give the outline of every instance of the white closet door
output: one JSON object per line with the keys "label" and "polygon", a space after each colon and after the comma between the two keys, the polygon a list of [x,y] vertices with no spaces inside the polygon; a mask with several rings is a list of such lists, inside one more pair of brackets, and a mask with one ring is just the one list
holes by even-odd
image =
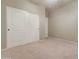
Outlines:
{"label": "white closet door", "polygon": [[38,30],[39,26],[39,17],[38,16],[24,11],[17,9],[9,7],[7,7],[7,29],[8,27],[7,36],[7,47],[10,48],[8,47],[13,47],[24,44],[34,41],[39,40],[39,28]]}
{"label": "white closet door", "polygon": [[[26,36],[28,40],[28,41],[32,42],[33,41],[39,40],[39,19],[38,15],[33,14],[29,14],[28,17],[26,17],[27,20],[25,20],[26,24],[25,29],[26,27]],[[27,18],[28,18],[29,19],[27,19]]]}

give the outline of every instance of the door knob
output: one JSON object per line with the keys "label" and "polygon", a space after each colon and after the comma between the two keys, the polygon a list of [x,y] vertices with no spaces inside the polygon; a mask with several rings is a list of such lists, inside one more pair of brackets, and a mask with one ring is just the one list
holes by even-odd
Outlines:
{"label": "door knob", "polygon": [[10,29],[7,30],[10,31]]}

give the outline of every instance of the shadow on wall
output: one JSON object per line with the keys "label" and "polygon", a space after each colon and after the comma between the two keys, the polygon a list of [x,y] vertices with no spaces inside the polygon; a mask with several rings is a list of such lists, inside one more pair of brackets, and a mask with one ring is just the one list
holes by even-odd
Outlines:
{"label": "shadow on wall", "polygon": [[78,40],[77,35],[78,37],[77,32],[78,32],[77,29],[78,24],[78,20],[77,17],[78,19],[77,14],[77,7],[78,9],[77,5],[77,1],[73,1],[71,2],[68,4],[67,4],[64,6],[58,9],[53,12],[50,13],[49,20],[49,36],[57,37],[62,38],[67,40],[71,40],[76,41]]}

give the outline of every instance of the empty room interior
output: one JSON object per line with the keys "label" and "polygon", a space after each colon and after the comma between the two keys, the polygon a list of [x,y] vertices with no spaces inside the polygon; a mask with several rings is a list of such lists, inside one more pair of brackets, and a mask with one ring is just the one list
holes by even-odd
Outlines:
{"label": "empty room interior", "polygon": [[77,51],[78,45],[78,28],[77,30],[78,22],[78,14],[77,16],[78,10],[78,0],[1,0],[1,59],[78,59],[78,55]]}

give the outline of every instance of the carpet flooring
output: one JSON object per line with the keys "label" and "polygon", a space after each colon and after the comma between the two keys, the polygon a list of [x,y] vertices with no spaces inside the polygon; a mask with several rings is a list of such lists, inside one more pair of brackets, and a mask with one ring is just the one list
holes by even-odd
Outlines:
{"label": "carpet flooring", "polygon": [[38,42],[34,42],[27,44],[23,45],[8,49],[5,51],[4,50],[5,54],[6,55],[10,56],[11,59],[78,59],[77,56],[78,58],[77,53],[78,55],[77,51],[78,53],[77,48],[77,42],[69,41],[63,39],[55,38],[51,38],[50,36],[50,38],[42,40],[36,41]]}

